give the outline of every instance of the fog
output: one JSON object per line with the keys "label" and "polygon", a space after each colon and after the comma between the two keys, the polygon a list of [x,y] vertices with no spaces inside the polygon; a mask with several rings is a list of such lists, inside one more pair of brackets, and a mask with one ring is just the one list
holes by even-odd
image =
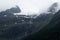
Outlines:
{"label": "fog", "polygon": [[25,12],[33,12],[30,14],[32,14],[44,11],[48,8],[55,2],[60,2],[60,0],[0,0],[0,11],[2,11],[8,9],[12,7],[16,7],[14,6],[18,5],[23,13],[21,13],[23,14],[27,14],[29,13],[24,13]]}

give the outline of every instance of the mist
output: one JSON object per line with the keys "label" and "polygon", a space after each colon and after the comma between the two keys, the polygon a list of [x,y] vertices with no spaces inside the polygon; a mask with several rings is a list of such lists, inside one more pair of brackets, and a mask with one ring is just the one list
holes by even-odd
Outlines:
{"label": "mist", "polygon": [[[3,11],[12,7],[15,7],[17,4],[19,6],[22,12],[20,14],[38,14],[40,11],[40,13],[47,10],[54,2],[60,2],[59,0],[0,0],[0,11]],[[29,12],[30,12],[31,13],[29,13]]]}

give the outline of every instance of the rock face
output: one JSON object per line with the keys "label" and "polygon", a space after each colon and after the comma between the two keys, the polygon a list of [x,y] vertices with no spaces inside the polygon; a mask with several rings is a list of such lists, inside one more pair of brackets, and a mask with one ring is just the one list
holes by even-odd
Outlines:
{"label": "rock face", "polygon": [[26,40],[60,40],[60,15],[59,17],[60,13],[60,9],[54,16],[49,24],[48,24],[38,32],[35,33],[26,37],[26,38],[23,39]]}

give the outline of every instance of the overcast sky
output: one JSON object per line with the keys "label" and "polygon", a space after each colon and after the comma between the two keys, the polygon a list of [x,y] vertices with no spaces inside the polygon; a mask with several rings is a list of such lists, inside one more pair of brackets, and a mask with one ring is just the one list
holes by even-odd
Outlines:
{"label": "overcast sky", "polygon": [[23,12],[36,12],[37,14],[37,12],[47,9],[50,5],[51,7],[51,3],[52,4],[55,2],[60,2],[60,0],[0,0],[0,11],[8,9],[15,6],[16,5],[18,5],[22,11]]}

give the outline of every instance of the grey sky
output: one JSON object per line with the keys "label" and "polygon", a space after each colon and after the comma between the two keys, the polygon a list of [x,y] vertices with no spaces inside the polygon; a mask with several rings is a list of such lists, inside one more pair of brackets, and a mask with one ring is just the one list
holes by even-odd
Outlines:
{"label": "grey sky", "polygon": [[0,0],[0,11],[8,9],[15,6],[16,5],[18,5],[22,11],[23,12],[36,12],[37,14],[37,12],[47,9],[50,5],[51,7],[51,3],[52,4],[55,2],[60,2],[60,0]]}

